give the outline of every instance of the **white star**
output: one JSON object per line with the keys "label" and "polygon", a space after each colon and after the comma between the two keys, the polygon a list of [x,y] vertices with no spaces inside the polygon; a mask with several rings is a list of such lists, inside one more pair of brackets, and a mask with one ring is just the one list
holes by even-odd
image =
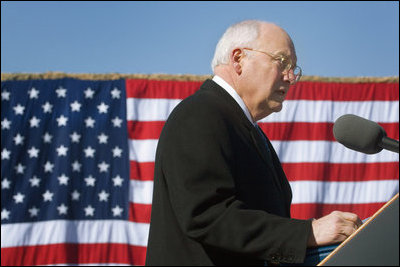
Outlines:
{"label": "white star", "polygon": [[72,111],[78,111],[79,113],[81,106],[81,104],[77,101],[75,100],[74,102],[70,104]]}
{"label": "white star", "polygon": [[86,126],[86,127],[90,127],[93,128],[94,126],[95,121],[90,117],[89,117],[85,120]]}
{"label": "white star", "polygon": [[44,171],[47,172],[52,172],[54,167],[54,164],[52,164],[48,161],[47,161],[44,166]]}
{"label": "white star", "polygon": [[85,180],[87,186],[95,186],[95,183],[96,179],[90,175],[89,177],[83,179]]}
{"label": "white star", "polygon": [[4,91],[1,92],[1,96],[2,100],[9,100],[10,98],[10,92],[4,90]]}
{"label": "white star", "polygon": [[123,209],[118,206],[120,205],[116,205],[113,209],[112,207],[113,216],[115,217],[117,216],[121,216],[121,214],[123,210]]}
{"label": "white star", "polygon": [[57,117],[58,126],[66,126],[66,124],[68,120],[68,118],[62,115],[58,118]]}
{"label": "white star", "polygon": [[118,99],[120,98],[120,94],[121,92],[122,91],[118,90],[118,88],[114,87],[114,88],[111,92],[113,100],[114,98],[118,98]]}
{"label": "white star", "polygon": [[1,212],[1,220],[9,219],[10,211],[7,210],[3,208],[3,210]]}
{"label": "white star", "polygon": [[79,143],[80,139],[81,136],[75,132],[74,131],[72,135],[70,135],[70,136],[73,143]]}
{"label": "white star", "polygon": [[22,146],[24,138],[23,136],[22,136],[18,133],[14,138],[15,145],[19,145],[21,144]]}
{"label": "white star", "polygon": [[31,182],[31,187],[39,187],[40,179],[37,177],[35,176],[30,179],[29,180],[30,184]]}
{"label": "white star", "polygon": [[66,156],[67,154],[68,148],[62,145],[60,146],[56,149],[58,154],[58,156]]}
{"label": "white star", "polygon": [[103,161],[102,163],[98,164],[99,170],[101,172],[107,172],[109,167],[110,166]]}
{"label": "white star", "polygon": [[5,118],[1,121],[1,128],[4,129],[10,129],[11,121],[10,121]]}
{"label": "white star", "polygon": [[95,151],[95,150],[89,146],[90,147],[88,147],[84,150],[85,156],[86,157],[92,157],[93,159]]}
{"label": "white star", "polygon": [[1,153],[1,157],[2,161],[4,159],[10,159],[10,157],[11,151],[10,151],[5,148],[4,148]]}
{"label": "white star", "polygon": [[121,149],[117,146],[112,150],[113,154],[113,157],[121,157],[123,150]]}
{"label": "white star", "polygon": [[38,156],[39,150],[32,146],[28,151],[30,159],[31,158],[33,158],[33,157],[37,158]]}
{"label": "white star", "polygon": [[116,177],[112,178],[114,185],[115,186],[122,186],[123,179],[118,175]]}
{"label": "white star", "polygon": [[88,206],[84,209],[85,211],[85,216],[94,216],[94,213],[95,209],[90,205]]}
{"label": "white star", "polygon": [[68,183],[69,177],[68,177],[64,174],[62,174],[62,175],[58,177],[59,183],[59,185],[65,184],[63,185],[68,185]]}
{"label": "white star", "polygon": [[97,107],[99,111],[99,113],[107,113],[108,107],[110,106],[106,105],[103,101],[101,104],[97,106]]}
{"label": "white star", "polygon": [[23,115],[25,107],[21,106],[23,105],[18,104],[17,106],[13,107],[14,110],[16,115],[19,115],[17,114]]}
{"label": "white star", "polygon": [[26,166],[23,166],[20,162],[16,167],[15,165],[16,172],[22,174],[23,174],[25,167]]}
{"label": "white star", "polygon": [[45,143],[51,143],[52,135],[50,135],[50,134],[46,132],[44,136],[43,137]]}
{"label": "white star", "polygon": [[32,87],[31,90],[28,91],[28,93],[30,97],[30,99],[35,98],[37,99],[38,97],[39,91]]}
{"label": "white star", "polygon": [[72,199],[72,200],[77,201],[79,200],[80,194],[77,190],[75,190],[71,193]]}
{"label": "white star", "polygon": [[59,215],[66,214],[67,214],[68,207],[64,205],[64,203],[61,204],[61,205],[57,207],[59,214]]}
{"label": "white star", "polygon": [[39,210],[40,209],[37,209],[34,205],[32,208],[28,210],[30,214],[30,217],[37,217]]}
{"label": "white star", "polygon": [[114,127],[121,127],[122,120],[117,117],[115,117],[112,121]]}
{"label": "white star", "polygon": [[1,183],[2,185],[2,189],[10,189],[10,186],[11,182],[6,178],[4,178]]}
{"label": "white star", "polygon": [[43,105],[42,106],[44,113],[51,113],[52,111],[52,109],[53,105],[52,105],[48,102],[47,102]]}
{"label": "white star", "polygon": [[54,193],[52,193],[48,190],[45,190],[47,191],[43,194],[42,194],[44,201],[52,201],[52,200]]}
{"label": "white star", "polygon": [[39,119],[34,116],[34,117],[31,118],[30,122],[30,126],[31,128],[36,127],[38,128],[39,126],[40,119]]}
{"label": "white star", "polygon": [[78,161],[74,161],[76,162],[73,162],[72,167],[74,172],[75,171],[80,172],[81,165]]}
{"label": "white star", "polygon": [[107,202],[108,201],[109,193],[106,193],[105,190],[102,190],[101,193],[98,194],[99,198],[99,201],[103,201]]}
{"label": "white star", "polygon": [[102,143],[107,144],[107,142],[108,136],[103,133],[100,133],[102,134],[98,136],[99,141],[100,145]]}
{"label": "white star", "polygon": [[25,196],[19,192],[18,193],[18,194],[13,196],[13,197],[15,201],[15,203],[23,203],[24,198]]}
{"label": "white star", "polygon": [[64,88],[62,88],[61,86],[56,90],[57,96],[58,97],[66,97],[66,91],[68,91]]}
{"label": "white star", "polygon": [[94,92],[89,86],[84,92],[85,94],[85,98],[93,98]]}

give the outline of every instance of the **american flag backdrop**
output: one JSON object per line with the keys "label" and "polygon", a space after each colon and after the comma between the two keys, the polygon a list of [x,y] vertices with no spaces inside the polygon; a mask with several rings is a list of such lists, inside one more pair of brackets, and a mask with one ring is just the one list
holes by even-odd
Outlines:
{"label": "american flag backdrop", "polygon": [[[144,265],[151,210],[155,152],[159,135],[169,114],[180,101],[198,90],[202,82],[142,79],[88,80],[64,78],[58,79],[10,80],[1,82],[1,265],[8,265]],[[399,139],[399,83],[361,82],[357,83],[302,81],[291,88],[281,112],[273,114],[258,123],[268,136],[279,156],[293,191],[292,217],[302,219],[321,217],[336,209],[355,212],[363,219],[370,216],[399,191],[399,155],[392,152],[384,151],[372,156],[349,150],[335,141],[332,132],[334,121],[343,114],[354,114],[379,123],[391,138]]]}

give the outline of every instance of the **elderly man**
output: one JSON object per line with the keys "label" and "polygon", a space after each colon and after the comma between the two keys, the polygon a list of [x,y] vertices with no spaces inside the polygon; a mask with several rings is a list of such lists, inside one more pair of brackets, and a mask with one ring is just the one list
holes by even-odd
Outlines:
{"label": "elderly man", "polygon": [[169,116],[159,140],[156,155],[153,202],[146,265],[258,265],[284,263],[301,263],[305,260],[306,248],[340,242],[355,231],[362,221],[355,214],[343,212],[334,212],[317,220],[299,220],[290,218],[291,189],[273,147],[256,122],[274,112],[279,112],[290,86],[298,81],[302,72],[296,65],[296,54],[292,40],[284,30],[274,24],[257,21],[245,21],[229,27],[217,45],[212,65],[215,75],[212,80],[207,80],[195,94],[182,101]]}

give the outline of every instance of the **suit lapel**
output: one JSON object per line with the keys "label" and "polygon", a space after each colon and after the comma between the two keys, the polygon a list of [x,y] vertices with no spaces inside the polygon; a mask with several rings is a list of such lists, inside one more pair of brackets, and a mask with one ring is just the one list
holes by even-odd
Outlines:
{"label": "suit lapel", "polygon": [[[274,164],[277,177],[279,177],[279,181],[281,186],[281,190],[285,192],[288,196],[289,197],[285,198],[286,202],[287,211],[290,216],[290,208],[292,197],[292,192],[291,187],[277,155],[274,149],[271,149],[271,150],[271,154],[273,162],[277,162]],[[270,147],[270,148],[273,146],[267,138],[267,142]]]}
{"label": "suit lapel", "polygon": [[254,144],[255,145],[257,150],[261,157],[265,162],[267,164],[273,175],[273,180],[277,187],[282,192],[284,191],[283,190],[281,182],[282,177],[279,175],[275,166],[275,160],[273,159],[272,152],[272,150],[270,154],[267,150],[266,145],[270,145],[268,140],[266,136],[265,137],[267,141],[266,142],[268,143],[265,143],[262,136],[259,135],[261,134],[254,126],[250,131]]}
{"label": "suit lapel", "polygon": [[[274,167],[274,161],[271,154],[267,153],[267,148],[265,147],[265,143],[257,129],[254,126],[248,119],[239,105],[227,92],[216,83],[211,80],[207,80],[202,87],[206,91],[212,90],[213,92],[217,94],[224,99],[223,103],[227,103],[232,111],[231,115],[233,115],[237,118],[238,122],[243,124],[246,129],[250,132],[251,139],[256,149],[260,156],[272,171],[274,174],[274,178],[280,185],[278,175]],[[278,187],[281,188],[281,186]]]}
{"label": "suit lapel", "polygon": [[257,129],[254,127],[253,126],[250,130],[250,134],[253,142],[255,146],[257,151],[261,157],[267,164],[269,167],[273,167],[272,163],[272,159],[267,150],[265,147],[265,143]]}
{"label": "suit lapel", "polygon": [[268,164],[272,170],[273,174],[273,179],[279,189],[283,195],[288,197],[283,198],[286,203],[287,214],[290,216],[290,208],[292,196],[292,193],[290,185],[284,172],[280,163],[279,159],[274,150],[271,143],[265,135],[264,133],[261,133],[265,136],[266,140],[266,144],[263,144],[269,146],[270,152],[271,153],[265,153],[269,155],[270,160],[269,160]]}
{"label": "suit lapel", "polygon": [[280,162],[272,147],[267,137],[266,139],[272,153],[268,153],[264,141],[260,135],[258,131],[254,126],[248,119],[239,105],[227,92],[216,83],[211,80],[206,80],[201,89],[204,91],[210,91],[222,98],[221,99],[221,103],[224,103],[228,105],[230,110],[231,110],[230,115],[236,117],[237,123],[242,125],[247,131],[246,137],[251,139],[251,143],[255,146],[257,152],[268,167],[272,173],[272,178],[277,187],[281,191],[284,201],[285,199],[288,214],[290,217],[290,203],[292,198],[292,194],[289,183],[283,170],[280,165]]}

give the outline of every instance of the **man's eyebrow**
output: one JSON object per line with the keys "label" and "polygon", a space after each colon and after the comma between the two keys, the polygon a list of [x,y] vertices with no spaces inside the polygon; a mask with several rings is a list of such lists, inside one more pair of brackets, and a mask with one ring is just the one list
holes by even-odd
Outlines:
{"label": "man's eyebrow", "polygon": [[276,55],[280,55],[287,56],[287,55],[284,51],[280,50],[276,50],[271,52]]}
{"label": "man's eyebrow", "polygon": [[281,51],[274,51],[276,52],[272,52],[272,54],[278,57],[283,57],[287,59],[290,58],[285,52]]}
{"label": "man's eyebrow", "polygon": [[[297,58],[296,54],[295,56],[290,56],[286,53],[280,50],[277,51],[272,53],[276,56],[281,56],[287,58],[285,59],[290,59],[292,62],[297,64]],[[292,59],[293,57],[293,61]]]}

